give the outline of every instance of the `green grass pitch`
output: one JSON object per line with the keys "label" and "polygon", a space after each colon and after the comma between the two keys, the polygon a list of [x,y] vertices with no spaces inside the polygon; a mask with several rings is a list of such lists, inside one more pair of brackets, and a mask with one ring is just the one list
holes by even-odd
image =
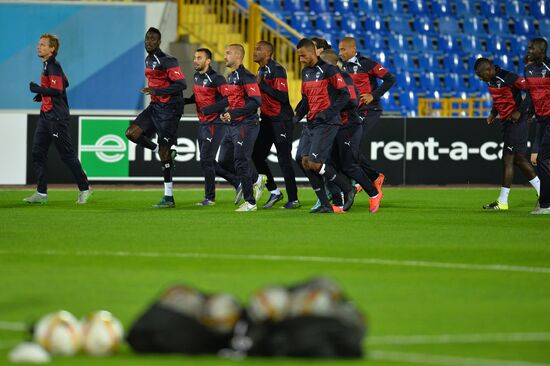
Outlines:
{"label": "green grass pitch", "polygon": [[[528,215],[535,202],[533,191],[525,188],[512,188],[509,212],[484,212],[480,206],[496,198],[497,189],[433,189],[387,188],[381,210],[375,214],[368,213],[367,197],[361,193],[350,213],[329,215],[312,215],[307,212],[315,200],[312,190],[305,187],[299,190],[303,208],[296,210],[271,209],[250,213],[235,213],[232,190],[219,190],[216,207],[194,207],[203,196],[200,189],[180,189],[175,191],[177,208],[156,211],[148,207],[161,197],[161,190],[97,190],[88,205],[76,206],[76,190],[50,190],[48,205],[30,206],[21,201],[31,190],[0,190],[0,364],[8,364],[6,356],[12,346],[24,338],[23,333],[7,329],[10,325],[34,320],[51,311],[65,309],[80,317],[94,310],[103,309],[111,311],[128,327],[162,289],[173,283],[186,283],[208,292],[230,292],[244,302],[256,289],[269,284],[291,284],[318,275],[330,276],[340,283],[347,294],[369,317],[369,335],[365,341],[366,359],[352,361],[324,361],[245,359],[240,365],[422,365],[517,366],[550,365],[550,217]],[[54,358],[54,365],[233,365],[238,362],[211,357],[159,356],[136,356],[127,347],[119,354],[108,358],[96,359],[81,355],[71,358]]]}

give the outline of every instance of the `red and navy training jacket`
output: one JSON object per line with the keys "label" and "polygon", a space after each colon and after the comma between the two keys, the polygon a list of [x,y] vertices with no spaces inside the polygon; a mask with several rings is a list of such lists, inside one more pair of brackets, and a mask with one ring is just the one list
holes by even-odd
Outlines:
{"label": "red and navy training jacket", "polygon": [[40,83],[40,87],[38,91],[42,98],[41,107],[41,113],[46,119],[59,120],[65,121],[69,119],[70,115],[66,90],[69,85],[68,80],[63,71],[61,66],[57,61],[54,56],[49,57],[43,64],[43,68]]}
{"label": "red and navy training jacket", "polygon": [[198,117],[200,123],[221,122],[220,115],[228,105],[228,100],[227,96],[228,90],[225,78],[210,67],[205,73],[196,72],[194,76],[193,95],[189,98],[184,99],[186,104],[195,103]]}
{"label": "red and navy training jacket", "polygon": [[148,83],[148,87],[152,88],[151,103],[159,103],[166,104],[179,103],[183,104],[183,95],[182,91],[186,88],[186,83],[184,75],[179,66],[177,59],[157,49],[152,53],[147,55],[145,62],[145,73]]}
{"label": "red and navy training jacket", "polygon": [[289,101],[287,76],[286,71],[283,66],[271,59],[267,64],[259,68],[258,75],[261,80],[259,84],[262,99],[261,112],[262,119],[286,121],[293,117],[293,111]]}
{"label": "red and navy training jacket", "polygon": [[488,88],[493,100],[493,108],[490,113],[496,116],[498,114],[501,120],[504,121],[508,119],[514,111],[519,110],[522,104],[521,90],[526,90],[526,83],[525,79],[513,73],[503,69],[498,66],[495,66],[497,76],[488,82]]}
{"label": "red and navy training jacket", "polygon": [[358,112],[359,96],[359,92],[353,80],[349,74],[345,71],[341,71],[341,74],[344,79],[350,95],[350,98],[348,102],[341,112],[341,116],[342,122],[343,127],[350,125],[357,124],[361,124],[362,120]]}
{"label": "red and navy training jacket", "polygon": [[530,64],[525,67],[525,77],[528,91],[536,117],[546,119],[546,117],[550,117],[550,59],[546,58],[541,64]]}
{"label": "red and navy training jacket", "polygon": [[305,67],[302,71],[302,101],[297,105],[295,120],[301,120],[307,113],[307,121],[309,125],[322,124],[341,124],[340,113],[349,100],[350,96],[347,86],[338,68],[319,59],[318,63],[312,67]]}
{"label": "red and navy training jacket", "polygon": [[232,121],[240,122],[245,120],[250,121],[258,120],[257,109],[261,106],[262,102],[261,93],[255,76],[242,65],[240,65],[237,69],[230,73],[227,78],[227,93],[229,105],[228,113],[230,114]]}
{"label": "red and navy training jacket", "polygon": [[[362,115],[369,110],[382,110],[380,99],[395,83],[395,76],[389,72],[381,65],[373,59],[362,56],[358,53],[342,65],[342,69],[350,74],[359,91],[360,95],[367,93],[373,95],[373,100],[369,104],[359,101],[359,110]],[[382,85],[378,85],[377,79],[383,79]]]}

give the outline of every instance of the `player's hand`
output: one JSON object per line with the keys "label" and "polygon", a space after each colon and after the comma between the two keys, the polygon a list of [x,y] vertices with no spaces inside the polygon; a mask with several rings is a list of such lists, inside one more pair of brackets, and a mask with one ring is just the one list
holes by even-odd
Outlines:
{"label": "player's hand", "polygon": [[149,87],[148,87],[141,89],[141,93],[145,94],[146,95],[154,95],[154,89]]}
{"label": "player's hand", "polygon": [[537,166],[537,161],[538,153],[531,153],[530,159],[531,163],[533,166]]}
{"label": "player's hand", "polygon": [[361,102],[365,103],[366,104],[370,104],[373,100],[374,99],[372,95],[373,94],[366,93],[361,95]]}
{"label": "player's hand", "polygon": [[37,102],[41,102],[42,100],[42,98],[41,94],[36,94],[33,99],[33,101]]}
{"label": "player's hand", "polygon": [[512,115],[508,118],[514,123],[518,122],[521,116],[521,113],[517,110],[516,110],[511,114]]}
{"label": "player's hand", "polygon": [[493,123],[494,123],[494,122],[496,118],[496,116],[492,114],[490,114],[487,119],[487,124],[489,124],[489,125]]}
{"label": "player's hand", "polygon": [[29,88],[31,92],[36,93],[40,92],[39,91],[40,86],[34,82],[31,81],[29,84]]}
{"label": "player's hand", "polygon": [[225,112],[225,113],[221,115],[221,120],[224,122],[229,123],[231,121],[231,117],[229,113],[230,112]]}

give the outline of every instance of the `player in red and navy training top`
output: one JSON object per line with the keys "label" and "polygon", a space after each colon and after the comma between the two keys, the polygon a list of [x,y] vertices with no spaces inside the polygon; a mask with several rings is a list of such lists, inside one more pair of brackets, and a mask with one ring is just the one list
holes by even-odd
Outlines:
{"label": "player in red and navy training top", "polygon": [[538,196],[540,189],[540,182],[526,156],[529,130],[527,122],[528,116],[527,111],[523,110],[521,91],[526,89],[526,80],[517,75],[495,65],[488,58],[479,58],[474,65],[474,71],[479,78],[488,84],[488,88],[493,100],[493,107],[487,119],[487,124],[492,124],[498,116],[502,123],[502,131],[504,144],[502,157],[503,169],[502,182],[500,194],[497,200],[483,206],[484,209],[499,210],[508,210],[508,197],[514,174],[514,165],[518,166],[524,175],[534,187]]}
{"label": "player in red and navy training top", "polygon": [[255,76],[242,65],[245,51],[241,44],[231,44],[226,48],[224,58],[226,66],[233,71],[227,76],[228,99],[229,105],[226,112],[221,117],[223,121],[229,124],[228,133],[233,143],[234,164],[236,173],[241,183],[244,201],[236,211],[244,212],[257,210],[256,202],[261,196],[265,176],[257,173],[252,162],[252,153],[259,130],[259,121],[257,111],[262,103],[260,90]]}
{"label": "player in red and navy training top", "polygon": [[276,147],[278,162],[284,177],[288,201],[283,207],[289,209],[300,208],[297,192],[297,188],[291,155],[293,132],[293,124],[292,119],[294,114],[289,101],[287,76],[284,67],[272,59],[273,45],[266,41],[260,41],[255,46],[253,57],[255,62],[260,65],[257,78],[262,97],[260,130],[254,148],[252,158],[259,173],[266,175],[267,179],[266,186],[271,193],[268,200],[262,208],[272,208],[276,202],[283,200],[283,193],[278,189],[267,163],[267,158],[273,145]]}
{"label": "player in red and navy training top", "polygon": [[[193,62],[195,71],[192,97],[184,99],[186,104],[195,103],[199,121],[198,126],[198,138],[200,154],[200,163],[205,175],[205,195],[203,200],[196,205],[201,206],[211,206],[215,204],[215,178],[216,174],[223,177],[237,189],[240,182],[234,173],[223,168],[215,160],[217,152],[224,137],[228,126],[219,118],[228,106],[227,87],[225,78],[211,67],[212,53],[208,48],[198,48],[195,53]],[[231,156],[231,165],[233,160]]]}
{"label": "player in red and navy training top", "polygon": [[297,53],[301,62],[304,66],[302,73],[302,99],[296,109],[295,122],[300,121],[307,113],[307,124],[302,130],[296,160],[307,176],[313,189],[322,204],[310,211],[314,213],[330,213],[334,212],[325,192],[323,177],[338,186],[346,196],[343,209],[348,210],[352,206],[357,190],[352,186],[347,178],[336,171],[329,161],[333,144],[341,124],[340,113],[349,100],[350,96],[348,89],[337,67],[326,63],[318,58],[315,45],[310,39],[301,39],[297,46]]}
{"label": "player in red and navy training top", "polygon": [[38,56],[43,60],[43,69],[39,85],[30,81],[30,91],[35,94],[34,101],[41,102],[40,115],[34,135],[32,149],[32,161],[37,180],[37,191],[31,196],[23,200],[29,203],[47,203],[47,159],[49,147],[53,141],[63,161],[69,168],[78,185],[79,192],[76,204],[86,204],[91,194],[87,178],[84,172],[73,147],[69,130],[70,116],[66,90],[69,83],[60,65],[56,59],[60,44],[57,36],[50,34],[42,34],[37,47]]}
{"label": "player in red and navy training top", "polygon": [[[381,199],[384,196],[377,190],[361,167],[359,162],[362,133],[362,125],[357,111],[358,105],[358,90],[351,77],[346,71],[340,71],[350,94],[350,98],[348,102],[341,112],[342,125],[336,137],[331,157],[331,162],[348,177],[356,181],[370,197],[370,212],[374,213],[378,211]],[[320,58],[327,63],[337,66],[338,58],[338,53],[331,49],[322,51]],[[338,196],[333,193],[333,197]]]}
{"label": "player in red and navy training top", "polygon": [[547,41],[543,38],[535,38],[530,41],[527,50],[527,58],[528,64],[525,68],[525,77],[527,86],[528,96],[532,105],[532,110],[538,123],[537,139],[538,153],[536,164],[536,168],[541,184],[539,200],[539,207],[530,213],[535,214],[550,214],[550,59],[547,55],[548,47]]}
{"label": "player in red and navy training top", "polygon": [[[339,53],[340,57],[343,62],[342,69],[350,74],[360,93],[359,113],[363,120],[363,142],[365,137],[380,119],[382,113],[382,109],[380,99],[395,84],[395,76],[376,61],[370,58],[360,55],[357,51],[357,43],[353,37],[344,37],[339,45]],[[361,159],[361,165],[380,192],[382,192],[382,186],[386,177],[369,163],[367,157],[362,154]],[[382,84],[378,85],[377,79],[382,79]]]}
{"label": "player in red and navy training top", "polygon": [[[126,135],[128,139],[141,146],[159,153],[164,177],[164,196],[158,204],[151,206],[155,208],[175,208],[175,202],[173,197],[172,174],[173,161],[176,155],[176,150],[170,148],[176,143],[178,124],[182,114],[184,106],[183,91],[186,87],[186,81],[176,58],[165,53],[159,48],[161,43],[161,32],[157,29],[152,27],[146,32],[144,44],[148,54],[145,60],[145,74],[148,84],[146,88],[142,89],[142,93],[151,96],[151,101],[148,107],[141,113],[137,117],[126,131]],[[151,138],[156,133],[158,137],[158,142],[154,143]]]}

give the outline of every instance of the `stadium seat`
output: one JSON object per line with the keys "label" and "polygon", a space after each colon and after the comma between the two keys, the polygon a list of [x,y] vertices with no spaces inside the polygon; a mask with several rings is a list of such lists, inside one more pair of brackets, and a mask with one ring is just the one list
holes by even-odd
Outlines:
{"label": "stadium seat", "polygon": [[461,49],[463,53],[468,54],[479,52],[483,51],[482,46],[482,42],[487,42],[487,38],[477,35],[464,34],[466,35],[459,36],[460,41],[461,45]]}
{"label": "stadium seat", "polygon": [[415,33],[420,33],[430,35],[436,35],[435,28],[431,19],[427,17],[415,17],[414,21],[414,25]]}
{"label": "stadium seat", "polygon": [[312,31],[313,27],[311,22],[307,13],[303,12],[295,12],[292,14],[291,21],[291,27],[295,29],[298,33],[305,34]]}
{"label": "stadium seat", "polygon": [[367,49],[376,51],[383,50],[387,50],[386,42],[385,42],[384,38],[381,34],[377,33],[366,32],[363,36],[357,39],[364,42],[362,46],[363,50],[367,50]]}
{"label": "stadium seat", "polygon": [[480,94],[485,92],[487,89],[487,83],[484,82],[477,77],[471,77],[470,79],[469,86],[468,90],[472,93]]}
{"label": "stadium seat", "polygon": [[408,3],[408,12],[413,15],[418,16],[428,16],[429,12],[427,4],[425,0],[409,0]]}
{"label": "stadium seat", "polygon": [[460,74],[454,73],[449,73],[445,75],[444,82],[445,89],[446,91],[455,93],[458,92],[467,91],[467,89],[463,78]]}
{"label": "stadium seat", "polygon": [[488,38],[487,43],[487,51],[493,54],[501,54],[507,52],[506,38],[503,37],[499,35],[492,35]]}
{"label": "stadium seat", "polygon": [[488,29],[491,34],[507,35],[510,33],[507,20],[506,19],[494,16],[495,17],[489,17],[488,22]]}
{"label": "stadium seat", "polygon": [[369,32],[378,33],[387,33],[387,31],[384,20],[383,20],[382,16],[378,15],[367,15],[365,19],[365,30]]}
{"label": "stadium seat", "polygon": [[339,32],[340,30],[337,26],[336,21],[332,13],[319,13],[318,15],[317,13],[316,24],[316,29],[324,33],[332,33],[334,34]]}
{"label": "stadium seat", "polygon": [[539,30],[540,36],[544,37],[548,40],[546,41],[550,41],[550,18],[541,18],[543,19],[538,19],[539,25]]}
{"label": "stadium seat", "polygon": [[406,11],[404,7],[404,3],[400,0],[386,0],[382,2],[382,10],[383,14],[388,15],[401,15],[406,13]]}
{"label": "stadium seat", "polygon": [[395,54],[393,59],[394,67],[395,69],[400,70],[411,72],[417,72],[419,71],[418,67],[416,63],[418,59],[417,55],[415,53],[405,52],[399,52]]}
{"label": "stadium seat", "polygon": [[526,16],[527,12],[525,8],[524,3],[517,1],[513,0],[515,1],[507,1],[505,2],[505,6],[506,16],[513,18],[517,17],[521,17]]}
{"label": "stadium seat", "polygon": [[431,72],[424,72],[420,74],[420,85],[422,89],[426,92],[437,90],[441,89],[442,87],[439,77],[436,73],[429,71]]}
{"label": "stadium seat", "polygon": [[284,10],[288,12],[292,15],[296,12],[305,12],[306,10],[304,2],[304,0],[284,0]]}
{"label": "stadium seat", "polygon": [[463,26],[463,30],[465,34],[478,35],[484,35],[487,33],[484,28],[483,24],[484,20],[483,18],[471,16],[472,17],[465,17],[464,20]]}
{"label": "stadium seat", "polygon": [[468,66],[469,70],[472,70],[472,74],[473,73],[475,62],[481,57],[490,58],[488,59],[493,59],[493,55],[490,54],[485,52],[481,52],[479,53],[470,55],[468,58]]}
{"label": "stadium seat", "polygon": [[391,53],[388,51],[379,50],[381,51],[371,52],[367,53],[369,54],[363,54],[363,55],[371,58],[378,62],[380,65],[384,66],[387,70],[391,70],[395,68],[394,67],[392,61]]}
{"label": "stadium seat", "polygon": [[516,55],[520,57],[520,59],[522,59],[526,52],[528,44],[528,40],[527,37],[523,36],[515,36],[510,38],[511,44],[510,42],[511,53],[512,55]]}
{"label": "stadium seat", "polygon": [[[270,26],[271,28],[276,29],[278,28],[278,24],[272,19],[268,17],[264,16],[262,16],[266,25]],[[280,20],[284,23],[285,23],[285,17],[283,13],[284,12],[270,11],[270,14],[274,16]],[[280,28],[281,33],[287,36],[289,36],[289,32],[284,29]]]}
{"label": "stadium seat", "polygon": [[458,1],[454,2],[453,6],[455,10],[454,11],[457,17],[463,17],[465,21],[468,17],[476,16],[475,7],[469,0],[456,0]]}
{"label": "stadium seat", "polygon": [[503,15],[501,11],[500,4],[497,2],[492,0],[489,0],[485,1],[481,1],[480,4],[480,15],[489,18],[494,17],[498,17]]}
{"label": "stadium seat", "polygon": [[339,41],[338,43],[338,38],[336,37],[336,33],[327,33],[317,30],[313,36],[312,34],[309,38],[314,36],[322,38],[326,40],[332,48],[336,50],[338,47]]}
{"label": "stadium seat", "polygon": [[531,1],[530,6],[531,12],[531,16],[535,17],[539,19],[546,18],[550,17],[550,3],[546,0],[537,0],[535,1]]}
{"label": "stadium seat", "polygon": [[400,105],[401,107],[401,111],[403,115],[412,116],[416,116],[418,108],[418,98],[415,92],[411,91],[407,91],[400,93],[399,98]]}
{"label": "stadium seat", "polygon": [[394,17],[390,17],[388,24],[389,25],[389,29],[391,32],[395,32],[404,35],[412,35],[413,32],[409,24],[413,21],[410,17],[406,16],[392,16]]}
{"label": "stadium seat", "polygon": [[393,112],[400,110],[399,109],[395,101],[395,96],[391,93],[386,93],[380,98],[382,105],[382,107],[384,111]]}
{"label": "stadium seat", "polygon": [[328,0],[309,0],[309,7],[310,15],[313,15],[321,13],[326,13],[330,11],[329,3]]}
{"label": "stadium seat", "polygon": [[445,16],[438,19],[437,22],[439,26],[439,33],[442,34],[449,34],[453,35],[456,34],[461,33],[457,20],[454,18],[449,16]]}
{"label": "stadium seat", "polygon": [[359,15],[363,15],[380,14],[380,9],[379,9],[377,0],[359,0],[358,5]]}
{"label": "stadium seat", "polygon": [[419,87],[417,86],[416,81],[414,76],[411,72],[405,71],[397,73],[396,79],[397,85],[399,85],[403,90],[408,91],[414,91],[418,92],[419,91]]}
{"label": "stadium seat", "polygon": [[516,73],[515,67],[511,57],[505,54],[500,54],[502,55],[498,55],[494,60],[494,63],[505,69]]}
{"label": "stadium seat", "polygon": [[442,0],[436,0],[432,1],[432,16],[436,18],[441,17],[451,16],[451,8],[447,2],[448,1]]}
{"label": "stadium seat", "polygon": [[347,14],[346,16],[342,17],[342,23],[341,21],[342,30],[346,31],[346,32],[354,34],[354,35],[362,33],[365,31],[360,21],[355,14]]}
{"label": "stadium seat", "polygon": [[444,57],[443,62],[446,69],[448,71],[461,74],[467,73],[469,72],[466,68],[463,59],[457,54],[449,54]]}
{"label": "stadium seat", "polygon": [[530,17],[513,17],[514,29],[514,33],[521,36],[521,35],[525,36],[529,38],[534,38],[536,35],[534,24],[534,18]]}
{"label": "stadium seat", "polygon": [[258,4],[265,8],[271,12],[283,13],[285,11],[284,10],[281,6],[281,2],[278,0],[260,0]]}
{"label": "stadium seat", "polygon": [[434,43],[432,37],[429,36],[424,34],[423,34],[418,33],[413,36],[413,46],[416,51],[423,52],[431,52],[435,51],[435,48]]}
{"label": "stadium seat", "polygon": [[353,14],[357,14],[354,6],[354,2],[351,0],[340,0],[338,1],[334,1],[334,12],[339,15],[342,16],[348,16]]}
{"label": "stadium seat", "polygon": [[427,72],[428,70],[435,73],[441,73],[445,72],[440,61],[441,57],[435,54],[434,54],[424,53],[426,54],[421,54],[419,57],[419,61],[420,69],[424,71],[423,73]]}
{"label": "stadium seat", "polygon": [[407,51],[408,50],[412,50],[411,44],[410,46],[409,43],[407,36],[397,33],[391,33],[389,37],[389,48],[392,50],[403,50]]}
{"label": "stadium seat", "polygon": [[459,53],[460,49],[457,41],[454,36],[448,35],[441,35],[438,39],[438,50],[441,51],[448,53]]}

